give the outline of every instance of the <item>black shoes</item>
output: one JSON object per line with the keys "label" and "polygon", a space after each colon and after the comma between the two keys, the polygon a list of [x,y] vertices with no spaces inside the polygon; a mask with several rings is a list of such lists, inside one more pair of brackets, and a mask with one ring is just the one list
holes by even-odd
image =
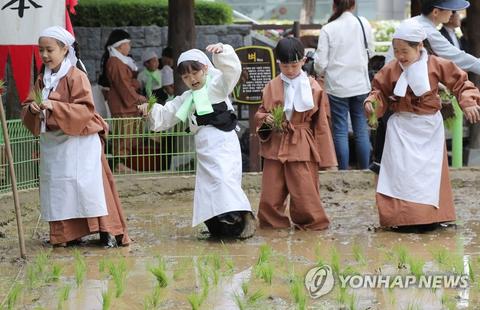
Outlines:
{"label": "black shoes", "polygon": [[106,248],[113,248],[118,247],[118,244],[115,237],[109,233],[107,232],[100,232],[100,241],[102,245]]}
{"label": "black shoes", "polygon": [[380,163],[374,162],[372,162],[369,167],[368,169],[375,173],[375,174],[379,175],[380,169]]}

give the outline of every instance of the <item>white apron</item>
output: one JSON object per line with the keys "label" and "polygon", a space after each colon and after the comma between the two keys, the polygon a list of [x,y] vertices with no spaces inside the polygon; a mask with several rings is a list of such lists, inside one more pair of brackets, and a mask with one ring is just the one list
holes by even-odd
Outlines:
{"label": "white apron", "polygon": [[108,214],[107,209],[103,184],[101,156],[102,149],[100,137],[96,134],[85,136],[69,136],[60,131],[46,132],[40,134],[40,184],[41,216],[44,221],[54,221],[78,218],[83,218],[104,216]]}
{"label": "white apron", "polygon": [[440,184],[444,154],[444,146],[445,142],[443,120],[440,111],[433,115],[422,115],[406,112],[392,114],[388,122],[384,150],[382,157],[377,192],[387,196],[407,201],[439,207]]}
{"label": "white apron", "polygon": [[195,226],[213,217],[226,212],[237,211],[251,211],[251,206],[246,196],[241,187],[242,175],[242,163],[240,145],[235,131],[225,132],[218,129],[212,126],[199,126],[195,136],[195,141],[197,156],[197,167],[194,197],[194,208],[193,213],[192,226]]}

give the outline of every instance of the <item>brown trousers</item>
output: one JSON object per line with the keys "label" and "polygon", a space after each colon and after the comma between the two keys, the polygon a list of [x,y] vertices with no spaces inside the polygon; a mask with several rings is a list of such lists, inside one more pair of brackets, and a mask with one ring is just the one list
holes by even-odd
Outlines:
{"label": "brown trousers", "polygon": [[[314,162],[288,162],[282,163],[277,160],[264,159],[264,164],[262,182],[262,188],[259,207],[258,217],[261,228],[286,228],[290,227],[290,219],[296,227],[303,230],[322,230],[328,228],[329,221],[325,213],[320,199],[318,175],[318,163]],[[286,209],[285,200],[290,193],[290,218],[285,213]]]}

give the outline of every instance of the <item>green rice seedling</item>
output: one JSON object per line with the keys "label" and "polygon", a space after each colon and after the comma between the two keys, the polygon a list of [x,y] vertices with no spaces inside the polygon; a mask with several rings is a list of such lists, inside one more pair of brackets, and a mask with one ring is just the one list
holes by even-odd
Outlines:
{"label": "green rice seedling", "polygon": [[5,300],[4,305],[6,305],[6,309],[10,310],[14,309],[17,302],[23,289],[23,286],[19,283],[15,283],[11,289]]}
{"label": "green rice seedling", "polygon": [[127,265],[125,260],[126,259],[122,257],[117,263],[111,262],[108,265],[109,273],[111,276],[115,285],[115,296],[116,298],[120,297],[123,293],[125,289],[126,280],[127,276]]}
{"label": "green rice seedling", "polygon": [[82,284],[85,278],[87,267],[84,257],[82,256],[78,250],[74,250],[74,266],[75,280],[78,288],[81,284]]}
{"label": "green rice seedling", "polygon": [[272,249],[268,244],[264,244],[260,246],[260,251],[258,259],[256,264],[259,265],[265,262],[269,261],[272,255]]}
{"label": "green rice seedling", "polygon": [[199,310],[205,299],[204,294],[203,292],[195,292],[197,293],[193,293],[187,296],[187,299],[190,304],[192,308],[192,310]]}
{"label": "green rice seedling", "polygon": [[436,263],[440,266],[445,266],[447,265],[450,258],[448,257],[450,256],[449,253],[446,248],[442,247],[441,248],[435,249],[432,250],[431,253]]}
{"label": "green rice seedling", "polygon": [[109,263],[108,259],[103,257],[103,258],[100,259],[99,264],[99,272],[101,273],[105,272]]}
{"label": "green rice seedling", "polygon": [[455,300],[454,300],[449,296],[445,294],[443,294],[441,298],[441,303],[443,307],[443,309],[454,310],[456,309],[456,304]]}
{"label": "green rice seedling", "polygon": [[60,278],[62,271],[62,267],[59,265],[55,263],[52,265],[52,269],[50,273],[50,274],[47,279],[47,282],[58,282]]}
{"label": "green rice seedling", "polygon": [[34,88],[31,92],[30,96],[37,105],[42,106],[43,101],[43,97],[42,92],[40,89],[36,88]]}
{"label": "green rice seedling", "polygon": [[352,251],[356,262],[363,265],[366,264],[366,260],[362,249],[358,243],[354,243],[352,247]]}
{"label": "green rice seedling", "polygon": [[161,292],[162,292],[161,288],[157,285],[156,285],[153,290],[151,294],[145,297],[144,306],[144,308],[145,310],[150,309],[156,309],[160,306],[161,300]]}
{"label": "green rice seedling", "polygon": [[348,296],[347,287],[345,287],[339,286],[339,289],[337,294],[336,297],[337,302],[341,305],[345,305],[348,299]]}
{"label": "green rice seedling", "polygon": [[224,256],[224,262],[226,269],[224,272],[224,276],[231,275],[234,273],[234,269],[235,265],[233,260],[226,246],[222,240],[222,248],[224,253],[223,258]]}
{"label": "green rice seedling", "polygon": [[273,128],[276,130],[281,131],[283,130],[282,125],[284,117],[284,110],[283,112],[284,107],[280,105],[276,105],[271,111],[271,112],[273,119]]}
{"label": "green rice seedling", "polygon": [[26,279],[27,285],[29,288],[33,288],[39,281],[39,276],[35,265],[28,265],[26,271]]}
{"label": "green rice seedling", "polygon": [[318,242],[315,246],[314,250],[315,256],[315,260],[316,266],[320,267],[326,264],[325,260],[322,257],[322,247],[320,242]]}
{"label": "green rice seedling", "polygon": [[242,290],[243,294],[236,293],[236,292],[233,294],[234,300],[238,308],[241,310],[254,308],[264,297],[264,293],[260,290],[255,291],[253,294],[249,295],[248,292],[248,283],[243,281],[242,286]]}
{"label": "green rice seedling", "polygon": [[378,119],[375,109],[376,111],[376,109],[378,105],[378,101],[376,100],[372,100],[371,102],[370,100],[373,110],[374,110],[370,115],[368,118],[368,125],[373,129],[377,129],[378,125]]}
{"label": "green rice seedling", "polygon": [[173,280],[177,281],[182,278],[182,277],[186,272],[187,271],[190,264],[189,260],[185,259],[183,259],[177,264],[173,271],[173,275],[172,276]]}
{"label": "green rice seedling", "polygon": [[408,259],[408,263],[410,267],[410,271],[418,280],[423,274],[423,269],[425,262],[425,261],[420,258],[409,257]]}
{"label": "green rice seedling", "polygon": [[408,255],[407,250],[404,246],[400,245],[401,246],[397,246],[394,251],[396,253],[397,259],[397,265],[398,269],[402,269],[406,268],[407,263],[408,259]]}
{"label": "green rice seedling", "polygon": [[414,300],[413,302],[409,302],[407,305],[406,310],[417,310],[421,309]]}
{"label": "green rice seedling", "polygon": [[300,310],[305,310],[306,308],[307,298],[304,287],[302,279],[299,277],[295,276],[290,283],[290,292],[292,296],[297,309]]}
{"label": "green rice seedling", "polygon": [[357,299],[356,294],[352,293],[353,294],[348,294],[347,300],[348,308],[350,310],[356,310],[357,308]]}
{"label": "green rice seedling", "polygon": [[272,281],[274,268],[271,262],[265,262],[256,267],[256,276],[260,278],[270,285],[272,284]]}
{"label": "green rice seedling", "polygon": [[110,309],[112,302],[112,292],[108,289],[104,291],[103,291],[101,295],[102,299],[102,310],[106,310]]}
{"label": "green rice seedling", "polygon": [[332,248],[331,257],[331,265],[332,269],[334,272],[334,274],[338,276],[340,273],[340,256],[338,251],[336,247],[334,247]]}
{"label": "green rice seedling", "polygon": [[150,112],[154,105],[154,104],[158,102],[158,100],[156,96],[152,94],[150,94],[147,99],[147,112]]}
{"label": "green rice seedling", "polygon": [[474,283],[476,282],[476,278],[475,273],[473,266],[473,262],[469,261],[468,263],[469,277],[471,282]]}
{"label": "green rice seedling", "polygon": [[168,283],[168,279],[166,271],[166,264],[163,258],[158,258],[158,263],[156,267],[150,267],[149,270],[155,277],[157,280],[159,286],[163,288],[167,287]]}
{"label": "green rice seedling", "polygon": [[72,288],[70,284],[67,284],[61,288],[59,292],[58,299],[58,309],[63,309],[63,306],[64,304],[68,299]]}

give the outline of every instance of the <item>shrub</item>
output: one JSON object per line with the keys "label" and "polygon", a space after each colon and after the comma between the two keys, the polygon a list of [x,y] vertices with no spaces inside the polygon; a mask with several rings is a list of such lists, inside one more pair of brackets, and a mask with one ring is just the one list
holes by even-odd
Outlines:
{"label": "shrub", "polygon": [[[71,15],[73,25],[79,27],[97,27],[101,26],[112,27],[137,26],[147,26],[149,25],[168,26],[168,0],[81,0],[76,8],[76,15]],[[228,4],[202,1],[195,1],[195,21],[196,25],[214,25],[229,24],[233,22],[232,9]]]}

